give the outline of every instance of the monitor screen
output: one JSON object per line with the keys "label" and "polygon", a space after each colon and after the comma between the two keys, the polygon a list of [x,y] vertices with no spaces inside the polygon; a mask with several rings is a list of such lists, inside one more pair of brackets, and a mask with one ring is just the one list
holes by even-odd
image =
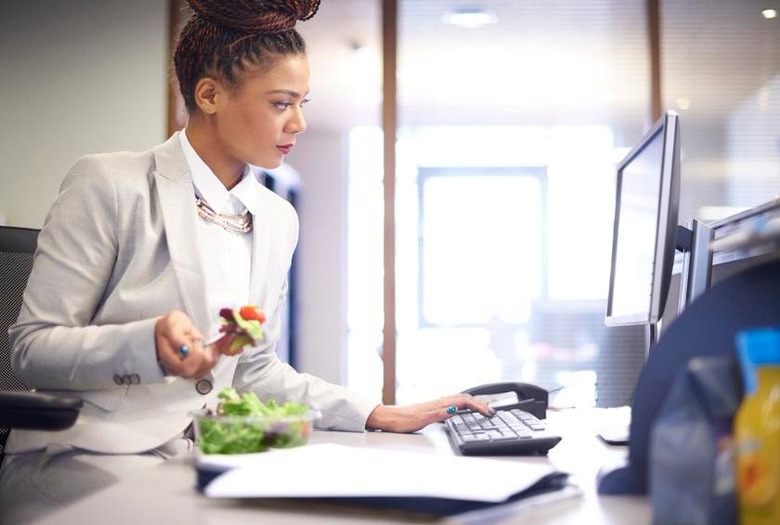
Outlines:
{"label": "monitor screen", "polygon": [[680,174],[679,116],[674,112],[669,110],[636,145],[617,166],[617,185],[611,266],[605,321],[607,325],[655,325],[661,319],[670,284],[677,238]]}

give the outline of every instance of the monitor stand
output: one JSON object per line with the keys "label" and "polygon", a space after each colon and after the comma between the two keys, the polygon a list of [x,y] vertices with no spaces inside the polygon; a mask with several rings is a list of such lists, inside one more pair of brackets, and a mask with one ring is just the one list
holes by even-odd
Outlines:
{"label": "monitor stand", "polygon": [[[680,283],[678,315],[699,295],[709,288],[711,280],[712,260],[712,251],[710,246],[714,235],[713,229],[697,219],[693,219],[688,224],[686,229],[690,234],[688,246],[683,249],[683,262]],[[680,239],[680,232],[678,227],[678,250],[681,246]]]}

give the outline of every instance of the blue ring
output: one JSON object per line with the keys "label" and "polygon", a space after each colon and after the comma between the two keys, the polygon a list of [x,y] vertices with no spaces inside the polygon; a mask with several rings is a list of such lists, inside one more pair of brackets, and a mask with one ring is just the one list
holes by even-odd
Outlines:
{"label": "blue ring", "polygon": [[455,414],[457,411],[457,406],[453,405],[452,405],[448,407],[447,406],[446,412],[449,414]]}
{"label": "blue ring", "polygon": [[182,358],[186,358],[189,354],[190,353],[190,349],[188,345],[184,344],[183,344],[178,349],[179,353]]}

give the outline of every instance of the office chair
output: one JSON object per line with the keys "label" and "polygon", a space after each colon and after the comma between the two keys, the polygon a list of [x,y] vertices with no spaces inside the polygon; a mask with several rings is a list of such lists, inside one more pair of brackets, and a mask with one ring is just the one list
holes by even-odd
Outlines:
{"label": "office chair", "polygon": [[23,293],[31,270],[39,230],[27,228],[0,226],[0,467],[3,459],[5,443],[12,428],[20,428],[46,430],[60,430],[72,426],[77,419],[82,402],[79,398],[60,397],[42,393],[29,391],[13,374],[11,366],[11,351],[8,335],[8,329],[17,319],[21,306]]}

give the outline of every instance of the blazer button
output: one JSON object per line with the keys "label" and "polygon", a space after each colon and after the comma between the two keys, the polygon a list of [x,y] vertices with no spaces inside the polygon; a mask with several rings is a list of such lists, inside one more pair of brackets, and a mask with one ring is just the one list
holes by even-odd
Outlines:
{"label": "blazer button", "polygon": [[202,395],[208,394],[213,388],[212,384],[209,380],[205,379],[201,379],[196,383],[195,387],[198,393]]}
{"label": "blazer button", "polygon": [[117,374],[113,376],[113,378],[114,382],[118,385],[122,385],[123,383],[123,377],[118,374]]}
{"label": "blazer button", "polygon": [[140,384],[140,376],[137,374],[131,374],[130,376],[130,380],[131,384]]}

